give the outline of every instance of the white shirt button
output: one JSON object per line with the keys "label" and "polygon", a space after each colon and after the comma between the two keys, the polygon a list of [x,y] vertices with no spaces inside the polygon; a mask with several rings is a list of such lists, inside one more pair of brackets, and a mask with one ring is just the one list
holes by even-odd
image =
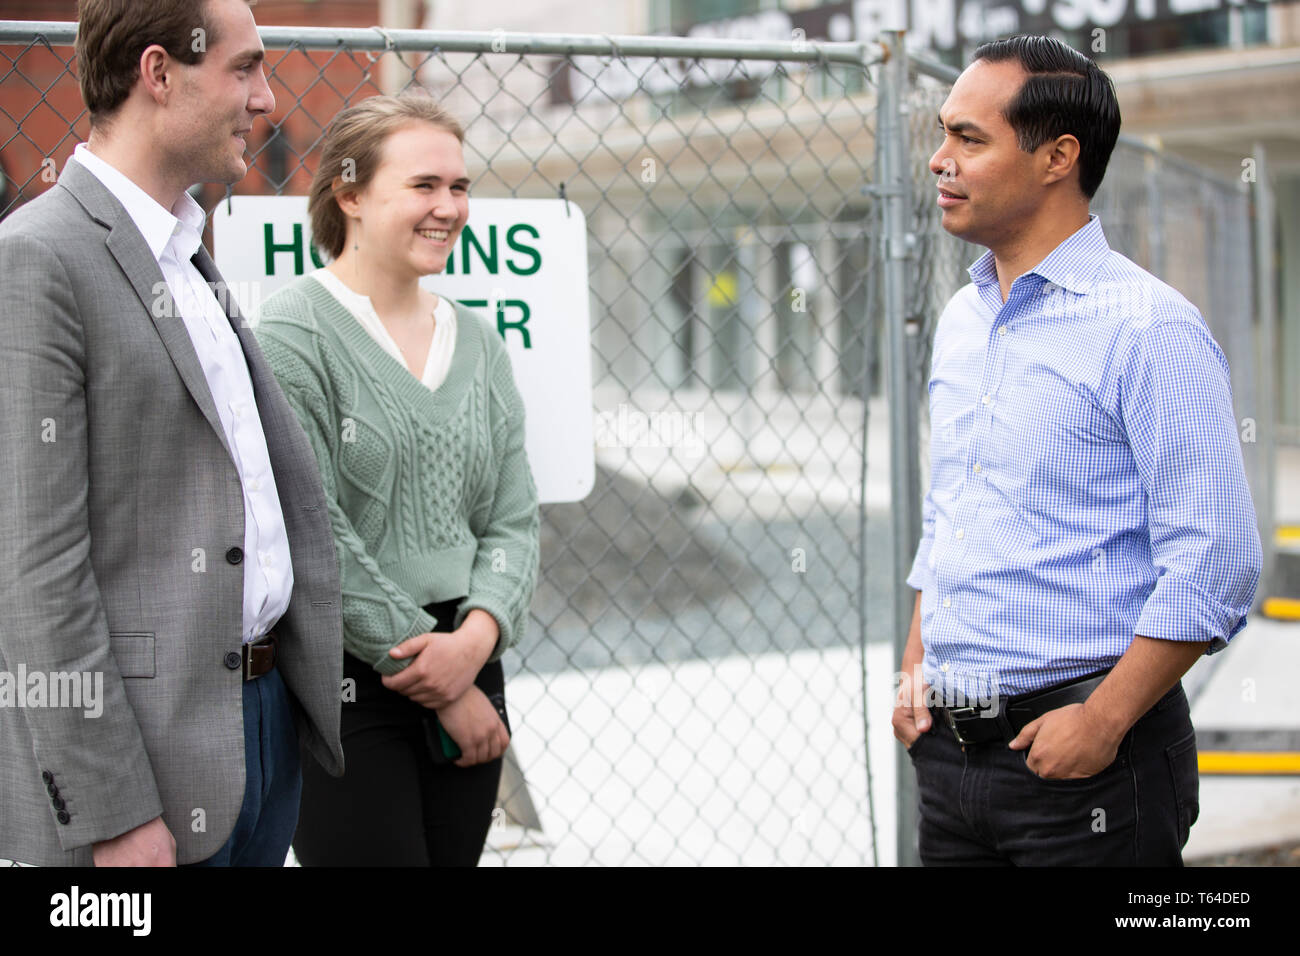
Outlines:
{"label": "white shirt button", "polygon": [[945,663],[941,665],[941,670],[945,672],[949,671],[949,664]]}
{"label": "white shirt button", "polygon": [[982,467],[981,463],[977,462],[973,467],[973,471],[978,474],[982,472]]}
{"label": "white shirt button", "polygon": [[992,395],[986,394],[982,399],[982,403],[987,406],[992,404]]}
{"label": "white shirt button", "polygon": [[945,597],[942,605],[946,608],[951,606],[951,597]]}
{"label": "white shirt button", "polygon": [[1001,326],[998,331],[999,336],[1005,336],[1007,333],[1007,326]]}
{"label": "white shirt button", "polygon": [[1057,287],[1051,282],[1046,282],[1042,287],[1041,293],[1046,295],[1056,290]]}
{"label": "white shirt button", "polygon": [[957,529],[955,537],[960,540],[964,538],[964,529]]}

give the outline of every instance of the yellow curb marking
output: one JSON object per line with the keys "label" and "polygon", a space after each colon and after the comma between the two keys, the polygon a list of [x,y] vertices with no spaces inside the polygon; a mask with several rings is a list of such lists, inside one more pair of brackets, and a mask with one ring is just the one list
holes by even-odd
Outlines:
{"label": "yellow curb marking", "polygon": [[1270,618],[1282,620],[1300,620],[1300,599],[1286,598],[1266,598],[1261,607],[1263,615]]}
{"label": "yellow curb marking", "polygon": [[1198,754],[1199,771],[1203,774],[1244,775],[1300,774],[1300,752],[1287,752],[1283,751],[1265,752],[1242,751],[1238,752],[1205,751]]}

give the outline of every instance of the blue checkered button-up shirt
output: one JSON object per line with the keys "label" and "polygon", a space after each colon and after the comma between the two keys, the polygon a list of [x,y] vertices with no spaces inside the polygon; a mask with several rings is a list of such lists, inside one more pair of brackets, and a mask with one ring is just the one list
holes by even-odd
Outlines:
{"label": "blue checkered button-up shirt", "polygon": [[1243,468],[1226,360],[1194,307],[1175,290],[1109,248],[1096,215],[1031,271],[1016,279],[1004,304],[991,251],[969,268],[972,283],[953,296],[937,326],[930,381],[932,483],[924,502],[923,535],[907,584],[922,591],[923,674],[932,686],[968,696],[1023,693],[1112,666],[1137,634],[1172,641],[1211,641],[1211,652],[1221,649],[1244,625],[1260,573],[1261,551],[1254,509]]}

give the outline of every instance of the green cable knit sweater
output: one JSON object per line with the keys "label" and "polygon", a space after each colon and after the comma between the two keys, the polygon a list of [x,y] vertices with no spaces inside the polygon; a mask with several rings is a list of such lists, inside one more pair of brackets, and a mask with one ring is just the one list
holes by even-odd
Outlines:
{"label": "green cable knit sweater", "polygon": [[444,384],[432,392],[387,353],[321,284],[305,275],[266,300],[256,331],[261,347],[311,443],[320,466],[341,568],[345,650],[385,673],[397,673],[411,660],[393,660],[387,652],[403,640],[431,629],[436,622],[422,606],[464,596],[452,626],[458,628],[471,609],[479,608],[494,616],[501,634],[490,660],[496,660],[522,636],[539,564],[539,515],[536,489],[524,450],[524,412],[504,345],[493,327],[475,313],[456,303],[458,327],[451,366]]}

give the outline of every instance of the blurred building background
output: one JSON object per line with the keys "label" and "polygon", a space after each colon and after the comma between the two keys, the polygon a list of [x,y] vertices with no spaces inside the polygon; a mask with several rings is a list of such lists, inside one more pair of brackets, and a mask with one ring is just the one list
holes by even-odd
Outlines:
{"label": "blurred building background", "polygon": [[[1300,2],[1229,0],[853,0],[824,3],[808,0],[630,0],[600,3],[542,0],[521,6],[511,0],[262,0],[255,9],[259,25],[335,26],[624,35],[650,33],[773,41],[874,39],[883,26],[907,26],[910,45],[959,66],[983,39],[1018,32],[1052,33],[1096,59],[1115,81],[1127,132],[1232,179],[1267,175],[1274,192],[1277,320],[1275,359],[1277,442],[1300,446],[1300,269],[1283,267],[1300,259]],[[274,72],[278,122],[259,126],[249,144],[259,159],[235,193],[305,192],[310,172],[303,160],[341,101],[368,78],[365,56],[319,52],[283,58]],[[75,87],[57,80],[65,65],[55,56],[35,49],[22,57],[21,72],[0,83],[0,121],[22,131],[0,130],[0,210],[46,189],[51,177],[36,175],[50,159],[60,169],[85,126]],[[627,362],[652,362],[668,384],[698,376],[714,387],[736,373],[730,360],[708,368],[684,314],[684,331],[627,353]],[[510,76],[506,83],[530,108],[519,112],[544,122],[546,102],[570,107],[590,92],[572,71],[554,76]],[[858,380],[857,350],[836,349],[836,336],[820,336],[820,356],[810,364],[778,356],[770,375],[796,386],[803,366],[816,379],[818,366],[844,361],[844,381]],[[0,0],[0,19],[74,21],[76,0]],[[796,285],[814,250],[793,241],[786,252],[777,285]],[[727,259],[726,250],[699,250],[712,295],[705,298],[725,310],[731,302],[708,259]],[[731,77],[726,89],[738,101],[771,94],[761,83]],[[842,96],[853,82],[824,70],[813,77],[827,95]],[[411,75],[386,56],[379,85],[400,87]],[[800,344],[798,329],[776,331],[790,353],[819,350],[812,338]],[[677,297],[683,306],[695,299],[690,268],[676,271]],[[671,110],[691,110],[691,94],[665,91]],[[586,99],[592,113],[609,112],[611,99],[604,94]],[[201,196],[209,207],[219,197],[211,186]],[[492,91],[482,96],[498,109],[505,102]],[[436,92],[440,78],[426,73],[421,79]],[[459,109],[475,109],[473,97],[460,96]],[[47,108],[35,109],[31,100],[43,92]],[[708,326],[727,334],[726,320]],[[630,69],[626,82],[634,88],[638,78]],[[853,217],[852,203],[837,214]]]}
{"label": "blurred building background", "polygon": [[1275,360],[1277,441],[1300,446],[1300,267],[1300,161],[1300,3],[1217,0],[855,0],[823,3],[816,0],[644,0],[595,4],[558,0],[538,0],[523,7],[508,0],[484,0],[474,4],[430,1],[425,23],[440,29],[572,32],[620,34],[665,33],[688,36],[785,41],[791,39],[874,40],[882,27],[906,26],[909,44],[956,66],[964,65],[980,41],[1016,33],[1053,34],[1095,59],[1114,79],[1124,121],[1123,130],[1232,179],[1251,180],[1263,166],[1274,190],[1278,312]]}
{"label": "blurred building background", "polygon": [[[556,197],[560,183],[587,215],[591,255],[593,407],[698,412],[703,449],[597,447],[598,488],[583,504],[544,507],[544,572],[533,607],[534,627],[511,689],[535,726],[561,701],[572,751],[525,739],[520,749],[530,784],[546,803],[589,821],[610,790],[568,795],[582,761],[611,753],[610,766],[674,763],[645,729],[612,745],[601,735],[619,723],[599,714],[568,720],[628,674],[720,674],[749,655],[787,677],[800,652],[826,672],[793,694],[842,748],[808,776],[835,791],[806,802],[797,819],[826,843],[826,860],[862,850],[861,741],[852,735],[859,624],[874,646],[871,672],[888,675],[895,571],[883,549],[862,543],[889,541],[891,521],[879,282],[873,78],[838,64],[523,54],[521,34],[669,35],[792,42],[875,40],[882,28],[904,26],[915,49],[960,66],[983,39],[1018,32],[1052,32],[1099,61],[1116,81],[1126,132],[1225,179],[1214,184],[1142,149],[1118,150],[1096,205],[1113,244],[1170,282],[1202,309],[1232,362],[1239,416],[1255,416],[1256,401],[1274,400],[1255,442],[1300,447],[1300,277],[1300,115],[1300,2],[1193,0],[863,0],[828,3],[757,0],[510,0],[261,0],[254,9],[259,26],[464,30],[501,35],[495,53],[371,53],[346,44],[329,50],[271,49],[267,61],[277,109],[249,138],[250,170],[234,194],[306,193],[322,129],[347,101],[419,81],[471,127],[465,148],[476,196]],[[0,45],[0,214],[42,192],[89,129],[64,47]],[[935,234],[930,193],[914,196],[920,241],[911,307],[932,321],[980,251]],[[930,149],[942,86],[918,84],[907,137],[920,182]],[[0,1],[0,19],[73,21],[74,0]],[[1258,250],[1243,198],[1263,182],[1273,190],[1272,249]],[[1262,253],[1274,261],[1277,328],[1263,328],[1251,267]],[[748,763],[702,752],[685,776],[749,779]],[[768,702],[764,726],[785,727],[797,706]],[[1258,501],[1267,458],[1243,446]],[[876,754],[892,753],[886,721],[872,727]],[[793,573],[791,545],[808,549],[811,573]],[[843,811],[847,829],[820,831],[814,821]],[[718,804],[724,817],[749,841],[729,798]],[[704,709],[734,687],[690,694]],[[210,185],[195,191],[209,210],[225,193]],[[677,859],[674,837],[662,859],[631,839],[644,860]],[[572,763],[545,770],[537,761],[559,753]],[[724,719],[748,720],[746,708],[732,708]],[[583,834],[605,849],[610,836]],[[666,694],[646,692],[656,711]]]}

